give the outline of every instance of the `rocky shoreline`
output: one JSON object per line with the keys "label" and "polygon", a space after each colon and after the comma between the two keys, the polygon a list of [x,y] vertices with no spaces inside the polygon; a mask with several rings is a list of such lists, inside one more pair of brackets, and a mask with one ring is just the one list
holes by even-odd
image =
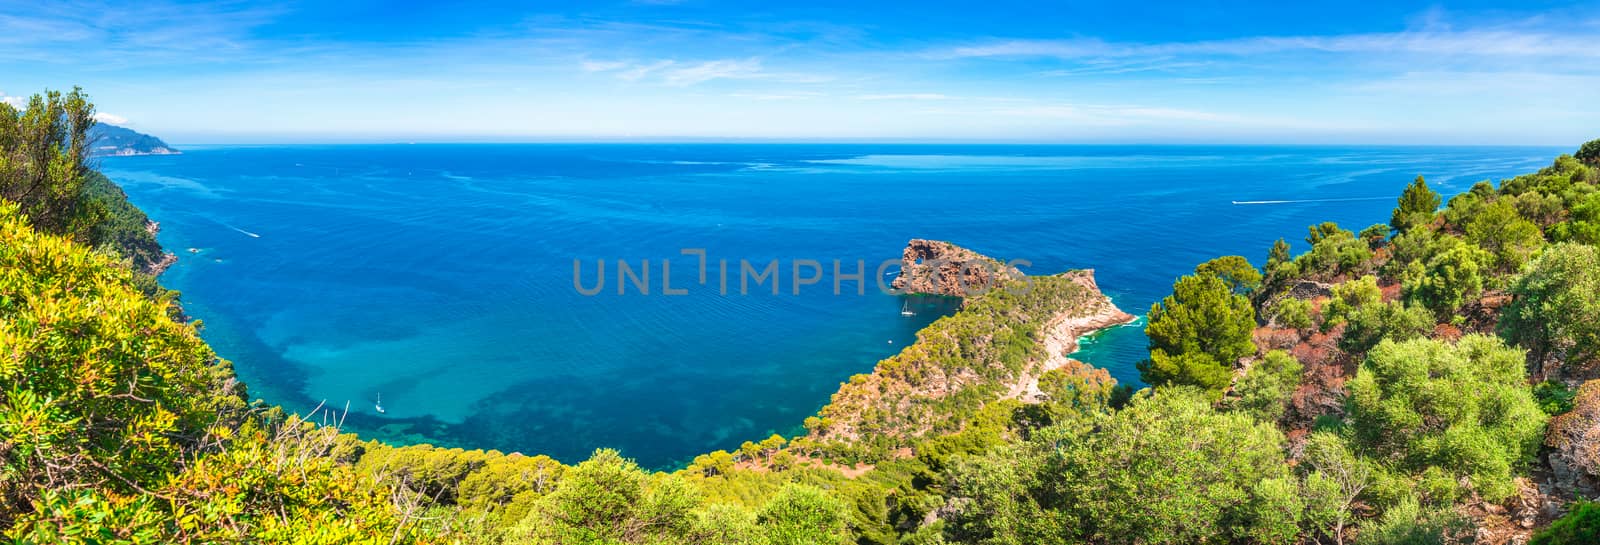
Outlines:
{"label": "rocky shoreline", "polygon": [[[172,252],[168,252],[163,249],[159,260],[149,263],[143,268],[142,272],[151,276],[159,276],[178,261],[178,256]],[[159,233],[160,229],[160,223],[152,220],[147,220],[145,230],[153,237]]]}
{"label": "rocky shoreline", "polygon": [[[1086,315],[1077,309],[1063,309],[1052,318],[1043,329],[1041,342],[1047,355],[1036,371],[1024,374],[1012,387],[1005,398],[1034,403],[1044,401],[1044,393],[1039,389],[1038,380],[1043,374],[1057,369],[1072,368],[1076,371],[1082,371],[1081,367],[1093,367],[1069,356],[1080,348],[1079,340],[1083,337],[1102,330],[1133,323],[1138,317],[1119,309],[1106,298],[1106,304],[1098,306],[1094,312]],[[1097,294],[1101,293],[1096,282],[1092,268],[1062,274]]]}

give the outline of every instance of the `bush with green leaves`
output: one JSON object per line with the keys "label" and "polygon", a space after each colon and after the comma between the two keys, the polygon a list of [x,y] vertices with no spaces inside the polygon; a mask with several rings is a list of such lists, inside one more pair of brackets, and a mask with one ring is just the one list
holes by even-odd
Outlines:
{"label": "bush with green leaves", "polygon": [[1501,317],[1499,332],[1509,340],[1534,351],[1540,362],[1546,354],[1561,354],[1567,361],[1582,362],[1600,353],[1600,320],[1574,318],[1600,316],[1600,252],[1593,246],[1563,242],[1548,248],[1514,284],[1511,290],[1514,298]]}
{"label": "bush with green leaves", "polygon": [[1422,307],[1407,305],[1400,301],[1382,302],[1382,293],[1373,275],[1335,285],[1332,289],[1332,295],[1324,309],[1324,331],[1329,330],[1340,324],[1344,324],[1345,328],[1339,342],[1340,350],[1358,355],[1384,339],[1403,340],[1420,337],[1432,330],[1435,324],[1432,314]]}
{"label": "bush with green leaves", "polygon": [[[1600,503],[1589,501],[1578,501],[1569,505],[1567,514],[1556,520],[1548,527],[1534,535],[1528,545],[1588,545],[1600,543]],[[1599,141],[1589,143],[1594,144]]]}
{"label": "bush with green leaves", "polygon": [[1253,364],[1234,386],[1236,397],[1231,404],[1234,409],[1250,414],[1265,422],[1276,422],[1285,412],[1290,397],[1300,385],[1304,368],[1302,364],[1287,352],[1274,349]]}
{"label": "bush with green leaves", "polygon": [[1540,443],[1546,418],[1527,387],[1522,352],[1505,346],[1498,338],[1469,334],[1454,344],[1433,340],[1383,341],[1369,351],[1355,378],[1348,383],[1348,418],[1358,444],[1372,456],[1418,475],[1432,466],[1468,480],[1469,486],[1490,501],[1499,501],[1514,493],[1513,473],[1531,460]]}
{"label": "bush with green leaves", "polygon": [[1491,253],[1494,270],[1505,273],[1515,272],[1544,245],[1543,233],[1537,225],[1520,215],[1512,203],[1502,198],[1489,203],[1466,221],[1465,228],[1466,239]]}
{"label": "bush with green leaves", "polygon": [[1332,286],[1329,299],[1323,304],[1323,330],[1327,331],[1338,325],[1347,323],[1350,318],[1361,309],[1381,304],[1382,292],[1377,283],[1377,278],[1371,275],[1349,280]]}
{"label": "bush with green leaves", "polygon": [[1358,238],[1368,244],[1369,248],[1375,250],[1387,246],[1388,242],[1394,231],[1389,225],[1380,223],[1369,226],[1358,233]]}
{"label": "bush with green leaves", "polygon": [[1600,138],[1583,143],[1574,156],[1578,161],[1589,165],[1600,166]]}
{"label": "bush with green leaves", "polygon": [[1318,534],[1328,537],[1335,543],[1344,543],[1345,537],[1358,520],[1359,505],[1369,494],[1369,489],[1374,485],[1378,471],[1371,462],[1356,455],[1341,435],[1320,430],[1312,434],[1303,447],[1300,462],[1305,472],[1302,483],[1304,508],[1304,522],[1310,537]]}
{"label": "bush with green leaves", "polygon": [[1547,231],[1551,240],[1557,242],[1574,242],[1593,245],[1600,244],[1600,192],[1589,195],[1580,203],[1569,210],[1567,221],[1555,224]]}
{"label": "bush with green leaves", "polygon": [[23,513],[41,489],[72,489],[103,484],[123,493],[159,488],[184,457],[184,449],[210,439],[208,429],[230,423],[229,416],[245,408],[228,365],[217,358],[191,325],[173,322],[164,303],[147,299],[137,290],[132,273],[113,260],[56,237],[34,233],[16,207],[0,201],[0,355],[0,429],[5,445],[0,451],[0,500],[3,513]]}
{"label": "bush with green leaves", "polygon": [[1533,389],[1533,394],[1542,411],[1549,415],[1553,416],[1565,413],[1573,409],[1577,390],[1569,387],[1565,383],[1552,379],[1538,383]]}
{"label": "bush with green leaves", "polygon": [[1271,288],[1275,289],[1283,286],[1286,282],[1299,276],[1300,271],[1290,253],[1290,245],[1281,238],[1275,241],[1269,252],[1265,267],[1265,284]]}
{"label": "bush with green leaves", "polygon": [[817,488],[804,485],[788,485],[757,513],[756,519],[767,542],[773,545],[844,545],[852,542],[844,511],[845,507],[837,499]]}
{"label": "bush with green leaves", "polygon": [[1450,236],[1444,240],[1456,241],[1449,247],[1425,261],[1414,261],[1408,266],[1402,279],[1403,291],[1407,301],[1419,304],[1433,311],[1437,317],[1445,317],[1453,315],[1457,309],[1484,290],[1486,282],[1486,270],[1492,261],[1492,256],[1478,247],[1465,244]]}
{"label": "bush with green leaves", "polygon": [[1294,260],[1299,274],[1315,279],[1330,280],[1336,277],[1362,273],[1370,263],[1373,255],[1372,250],[1367,242],[1357,237],[1355,233],[1341,228],[1333,222],[1326,222],[1310,227],[1306,241],[1311,245],[1311,249]]}
{"label": "bush with green leaves", "polygon": [[1471,520],[1447,507],[1426,507],[1414,499],[1409,499],[1385,511],[1379,519],[1364,526],[1356,541],[1357,545],[1447,545],[1464,542],[1472,537],[1474,528]]}
{"label": "bush with green leaves", "polygon": [[1303,299],[1292,297],[1285,297],[1272,305],[1273,319],[1277,326],[1300,330],[1310,329],[1314,325],[1313,310],[1311,303]]}
{"label": "bush with green leaves", "polygon": [[698,493],[683,480],[663,475],[651,475],[613,450],[597,450],[591,458],[568,470],[554,491],[542,498],[513,535],[527,543],[572,544],[638,544],[671,542],[688,535],[698,522],[694,511],[700,500]]}
{"label": "bush with green leaves", "polygon": [[965,461],[951,473],[951,495],[963,499],[947,527],[948,538],[965,543],[1028,544],[1103,543],[1108,544],[1172,544],[1220,541],[1288,542],[1298,533],[1292,522],[1299,517],[1298,501],[1281,486],[1290,476],[1284,459],[1282,434],[1274,427],[1245,414],[1216,412],[1205,392],[1185,387],[1168,387],[1135,399],[1129,407],[1104,418],[1092,430],[1051,428],[1035,433],[1028,443]]}
{"label": "bush with green leaves", "polygon": [[380,535],[399,543],[418,540],[396,503],[412,497],[332,457],[337,431],[313,426],[280,411],[248,408],[229,367],[207,348],[193,325],[174,321],[164,300],[150,300],[137,287],[134,273],[110,256],[93,252],[63,238],[36,233],[12,205],[0,203],[0,355],[0,450],[0,525],[9,539],[21,543],[284,542],[297,539],[313,542],[354,542]]}

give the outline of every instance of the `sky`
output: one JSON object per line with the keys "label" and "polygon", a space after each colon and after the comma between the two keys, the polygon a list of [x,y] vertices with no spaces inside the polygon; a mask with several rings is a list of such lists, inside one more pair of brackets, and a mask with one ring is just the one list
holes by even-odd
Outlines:
{"label": "sky", "polygon": [[14,103],[40,90],[82,86],[97,103],[103,119],[181,143],[746,140],[1127,143],[1464,144],[1575,145],[1600,136],[1600,2],[1168,2],[990,1],[980,2],[880,2],[815,0],[802,3],[645,0],[569,2],[105,2],[0,0],[0,100]]}

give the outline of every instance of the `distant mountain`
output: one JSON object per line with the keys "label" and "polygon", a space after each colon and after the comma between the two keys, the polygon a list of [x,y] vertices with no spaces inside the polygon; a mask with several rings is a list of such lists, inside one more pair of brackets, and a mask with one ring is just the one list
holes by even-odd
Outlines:
{"label": "distant mountain", "polygon": [[98,122],[90,131],[92,140],[91,155],[96,156],[168,155],[181,153],[158,138],[123,127]]}

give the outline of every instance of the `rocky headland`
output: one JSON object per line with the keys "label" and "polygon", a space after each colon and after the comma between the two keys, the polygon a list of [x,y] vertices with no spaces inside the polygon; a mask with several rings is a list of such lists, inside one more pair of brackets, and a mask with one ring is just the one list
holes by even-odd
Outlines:
{"label": "rocky headland", "polygon": [[1015,267],[948,242],[920,239],[912,239],[902,253],[901,273],[892,281],[892,287],[904,293],[961,297],[981,293],[1007,280],[1022,280],[1025,275]]}
{"label": "rocky headland", "polygon": [[966,294],[960,311],[921,330],[917,341],[896,355],[880,362],[872,373],[857,375],[842,385],[816,417],[807,420],[810,440],[828,450],[850,450],[849,444],[865,442],[875,445],[874,450],[908,447],[918,437],[957,431],[985,405],[1007,399],[1035,402],[1041,398],[1037,380],[1047,371],[1062,369],[1098,383],[1112,380],[1105,371],[1068,358],[1081,337],[1105,328],[1132,322],[1136,317],[1117,308],[1098,287],[1092,270],[1077,270],[1055,275],[1027,276],[1001,262],[947,242],[916,239],[905,250],[901,275],[894,286],[909,293],[949,295]]}

